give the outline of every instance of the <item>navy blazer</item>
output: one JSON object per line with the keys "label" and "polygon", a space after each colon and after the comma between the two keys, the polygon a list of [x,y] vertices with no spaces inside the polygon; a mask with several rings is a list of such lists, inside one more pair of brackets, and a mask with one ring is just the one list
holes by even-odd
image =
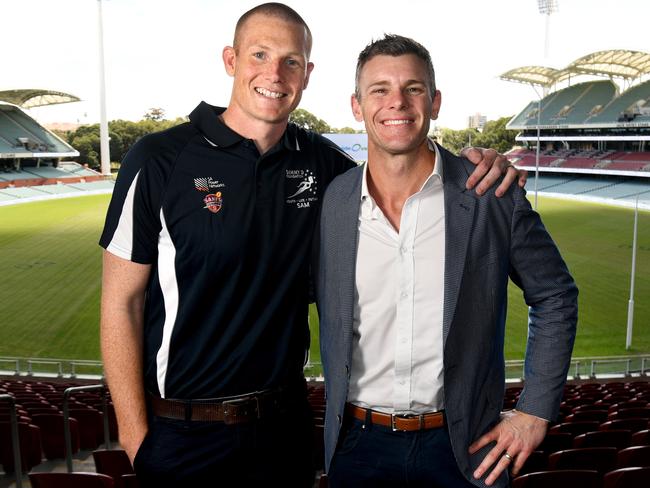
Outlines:
{"label": "navy blazer", "polygon": [[[494,196],[494,186],[482,197],[465,188],[465,183],[474,166],[467,160],[457,157],[440,147],[443,180],[445,211],[445,264],[443,321],[444,405],[452,447],[461,472],[477,486],[484,486],[484,479],[474,481],[472,474],[492,446],[487,446],[470,457],[467,447],[498,423],[503,401],[505,384],[504,347],[508,278],[521,288],[529,308],[529,326],[525,365],[525,384],[516,409],[551,421],[557,415],[569,366],[576,331],[577,313],[577,288],[556,246],[525,196],[525,191],[514,184],[501,199]],[[352,353],[353,315],[359,208],[363,167],[356,167],[337,177],[328,187],[322,205],[318,259],[317,300],[320,318],[320,343],[326,389],[327,407],[325,425],[325,466],[328,470],[337,443],[348,391]],[[504,473],[493,486],[508,486],[508,475]]]}

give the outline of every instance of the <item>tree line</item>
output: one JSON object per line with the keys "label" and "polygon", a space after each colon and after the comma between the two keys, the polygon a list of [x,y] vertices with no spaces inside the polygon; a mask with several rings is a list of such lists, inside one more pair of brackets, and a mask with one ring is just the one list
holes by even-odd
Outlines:
{"label": "tree line", "polygon": [[[181,117],[171,120],[164,119],[164,110],[159,108],[151,108],[140,121],[115,120],[109,122],[109,145],[111,160],[118,166],[132,145],[143,136],[150,133],[164,130],[189,120]],[[442,145],[456,154],[464,147],[469,145],[493,148],[503,153],[512,148],[515,142],[516,131],[505,130],[505,126],[510,117],[504,117],[497,120],[487,122],[482,131],[471,129],[455,130],[444,128],[434,133]],[[100,168],[100,147],[99,124],[81,126],[72,131],[55,131],[60,136],[80,153],[77,161],[88,164],[92,168]],[[358,133],[362,132],[349,127],[338,129],[304,109],[297,109],[290,115],[290,121],[303,128],[319,133]]]}

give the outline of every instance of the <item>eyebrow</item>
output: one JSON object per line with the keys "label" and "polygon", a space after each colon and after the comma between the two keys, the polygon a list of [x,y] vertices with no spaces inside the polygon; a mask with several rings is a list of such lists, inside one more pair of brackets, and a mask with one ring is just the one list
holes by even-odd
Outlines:
{"label": "eyebrow", "polygon": [[[387,86],[391,85],[391,82],[387,80],[379,80],[368,85],[368,89],[372,88],[373,87],[378,87]],[[419,85],[423,85],[425,86],[428,84],[424,81],[415,79],[410,79],[406,81],[405,86],[410,86],[415,84]]]}
{"label": "eyebrow", "polygon": [[[254,44],[250,46],[250,50],[252,51],[263,50],[267,51],[272,49],[271,47],[263,44]],[[293,52],[286,53],[283,55],[284,57],[289,56],[305,58],[307,57],[302,53],[298,51],[291,51]]]}

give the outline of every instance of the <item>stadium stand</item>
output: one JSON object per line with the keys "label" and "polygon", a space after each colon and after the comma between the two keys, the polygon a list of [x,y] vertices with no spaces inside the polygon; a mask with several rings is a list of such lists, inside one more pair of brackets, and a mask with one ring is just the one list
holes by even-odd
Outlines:
{"label": "stadium stand", "polygon": [[26,113],[23,108],[78,100],[78,98],[68,94],[43,90],[11,90],[0,92],[0,205],[9,205],[30,201],[98,193],[111,193],[114,185],[111,180],[79,163],[64,159],[80,155],[77,151],[53,133],[43,127]]}
{"label": "stadium stand", "polygon": [[41,126],[18,107],[0,101],[0,151],[4,153],[14,153],[16,158],[31,158],[39,156],[61,155],[58,157],[71,157],[78,156],[78,152],[51,132]]}
{"label": "stadium stand", "polygon": [[[595,480],[595,486],[649,486],[639,483],[638,479],[647,480],[650,463],[650,440],[649,419],[637,417],[629,419],[598,421],[575,420],[576,413],[605,411],[607,416],[634,408],[636,413],[645,414],[649,404],[647,396],[650,391],[650,378],[644,377],[628,381],[610,380],[584,382],[572,381],[565,388],[560,417],[551,426],[543,442],[525,464],[521,474],[513,480],[512,486],[577,487],[590,486],[591,480]],[[57,411],[62,409],[63,391],[69,387],[84,384],[78,381],[23,379],[12,377],[0,377],[0,392],[9,392],[15,397],[20,417],[21,458],[24,470],[43,469],[52,463],[43,451],[47,442],[56,442],[57,456],[54,460],[60,463],[64,444],[57,420],[57,433],[50,437],[39,419],[40,414],[31,414],[25,405],[38,404],[48,406]],[[88,448],[84,452],[94,460],[91,466],[84,465],[82,471],[94,468],[96,472],[108,475],[115,487],[129,488],[134,481],[130,465],[123,451]],[[81,418],[75,418],[73,412],[83,408],[90,411],[96,408],[100,399],[99,392],[76,392],[71,397],[70,415],[80,424],[79,432],[86,430],[97,434],[97,417],[93,414],[95,427],[83,426]],[[324,385],[319,382],[309,382],[308,397],[317,426],[322,427],[325,404]],[[7,477],[12,472],[13,460],[6,433],[7,428],[2,416],[5,409],[0,411],[0,460]],[[510,386],[504,394],[504,401],[517,400],[522,386]],[[315,435],[314,447],[322,454],[322,437]],[[624,428],[610,428],[614,422],[628,422]],[[316,469],[322,470],[322,456],[316,460]],[[615,403],[609,402],[608,398],[626,399]],[[319,486],[327,486],[324,477]],[[637,481],[621,481],[624,477]],[[90,440],[91,445],[97,441],[96,437]]]}
{"label": "stadium stand", "polygon": [[[624,92],[618,97],[614,98],[600,113],[585,120],[584,122],[592,125],[611,124],[615,121],[617,122],[626,121],[635,122],[650,121],[650,116],[641,114],[638,109],[644,106],[650,108],[650,80],[632,87]],[[621,119],[627,115],[629,120]]]}
{"label": "stadium stand", "polygon": [[[638,194],[641,208],[650,208],[650,79],[650,54],[636,51],[608,50],[589,54],[560,69],[531,66],[516,68],[501,75],[501,79],[532,85],[546,94],[541,100],[533,100],[508,122],[506,128],[520,131],[516,139],[522,146],[512,150],[508,155],[517,166],[530,170],[536,167],[538,127],[539,131],[539,173],[544,176],[538,182],[538,191],[593,200],[601,199],[609,203],[630,206]],[[598,179],[611,180],[611,185],[592,179],[597,175]],[[559,184],[556,179],[564,176],[567,181]],[[538,123],[538,106],[541,106]],[[529,191],[534,187],[527,185]],[[603,80],[596,77],[608,77]]]}

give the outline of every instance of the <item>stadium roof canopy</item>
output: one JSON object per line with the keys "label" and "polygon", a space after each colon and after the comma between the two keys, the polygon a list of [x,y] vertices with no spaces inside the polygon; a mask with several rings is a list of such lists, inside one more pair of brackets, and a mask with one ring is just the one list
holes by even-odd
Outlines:
{"label": "stadium roof canopy", "polygon": [[538,66],[523,66],[525,67],[516,68],[501,75],[500,78],[509,81],[513,81],[543,86],[549,86],[555,83],[561,71],[553,68]]}
{"label": "stadium roof canopy", "polygon": [[574,75],[584,74],[606,76],[631,80],[650,73],[650,53],[624,50],[605,50],[586,55],[569,64],[566,68],[559,70],[552,68],[537,66],[527,66],[513,69],[501,75],[500,78],[507,81],[512,81],[537,85],[544,87],[549,87]]}
{"label": "stadium roof canopy", "polygon": [[28,109],[30,108],[48,105],[67,103],[80,101],[80,98],[73,95],[61,92],[48,90],[36,89],[20,89],[16,90],[10,90],[0,91],[0,100]]}

